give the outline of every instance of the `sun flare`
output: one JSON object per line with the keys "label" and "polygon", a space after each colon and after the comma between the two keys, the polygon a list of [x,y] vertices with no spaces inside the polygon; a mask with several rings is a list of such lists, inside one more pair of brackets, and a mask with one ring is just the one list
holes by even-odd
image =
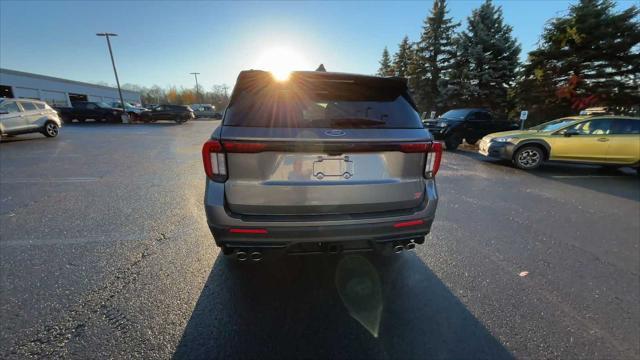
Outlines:
{"label": "sun flare", "polygon": [[310,66],[307,60],[299,53],[287,47],[274,47],[267,50],[260,54],[256,63],[256,68],[259,69],[271,72],[273,76],[276,80],[283,81],[287,80],[291,72],[297,70],[309,70]]}

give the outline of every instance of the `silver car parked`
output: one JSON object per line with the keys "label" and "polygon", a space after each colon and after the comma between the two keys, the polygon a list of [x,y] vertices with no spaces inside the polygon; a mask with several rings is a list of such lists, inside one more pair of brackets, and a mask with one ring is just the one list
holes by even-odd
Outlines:
{"label": "silver car parked", "polygon": [[323,72],[293,72],[287,81],[277,81],[266,71],[242,71],[238,78],[222,123],[203,146],[202,153],[206,176],[205,207],[208,223],[217,244],[228,255],[233,255],[239,260],[260,260],[267,251],[291,254],[331,253],[377,250],[384,252],[400,252],[423,243],[434,219],[438,198],[435,179],[442,153],[442,147],[423,126],[403,79]]}
{"label": "silver car parked", "polygon": [[56,137],[62,124],[57,112],[46,103],[42,101],[27,99],[21,99],[5,98],[0,100],[0,135],[15,135],[28,133],[39,132],[48,137]]}

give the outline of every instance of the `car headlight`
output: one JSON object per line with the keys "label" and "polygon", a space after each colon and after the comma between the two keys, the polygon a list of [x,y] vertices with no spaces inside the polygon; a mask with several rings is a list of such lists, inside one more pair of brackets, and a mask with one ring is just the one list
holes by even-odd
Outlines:
{"label": "car headlight", "polygon": [[435,125],[438,127],[447,127],[447,123],[445,122],[439,122]]}
{"label": "car headlight", "polygon": [[499,138],[495,138],[491,141],[498,142],[513,142],[511,141],[515,139],[514,137],[497,137]]}

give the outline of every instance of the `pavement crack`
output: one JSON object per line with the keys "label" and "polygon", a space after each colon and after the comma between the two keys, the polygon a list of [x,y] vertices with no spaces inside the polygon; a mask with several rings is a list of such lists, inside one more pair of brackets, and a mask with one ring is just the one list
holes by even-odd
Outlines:
{"label": "pavement crack", "polygon": [[85,294],[81,301],[67,313],[64,319],[53,324],[46,324],[35,334],[10,348],[8,353],[2,356],[2,358],[16,357],[21,358],[27,357],[42,358],[65,358],[69,356],[67,352],[67,344],[74,338],[81,337],[91,322],[97,320],[105,321],[115,332],[127,334],[134,324],[125,314],[114,305],[114,301],[125,288],[136,281],[140,273],[144,260],[154,255],[153,248],[163,239],[169,238],[162,232],[160,235],[149,240],[142,250],[125,266],[116,270],[113,276],[99,287]]}

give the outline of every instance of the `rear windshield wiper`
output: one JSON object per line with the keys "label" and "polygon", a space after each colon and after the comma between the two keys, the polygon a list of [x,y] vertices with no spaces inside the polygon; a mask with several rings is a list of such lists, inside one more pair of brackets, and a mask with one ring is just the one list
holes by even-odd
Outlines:
{"label": "rear windshield wiper", "polygon": [[318,123],[328,123],[331,127],[354,126],[361,126],[365,127],[370,126],[381,126],[386,124],[386,121],[374,119],[366,118],[332,118],[330,119],[317,119],[311,120],[311,123],[317,124]]}

